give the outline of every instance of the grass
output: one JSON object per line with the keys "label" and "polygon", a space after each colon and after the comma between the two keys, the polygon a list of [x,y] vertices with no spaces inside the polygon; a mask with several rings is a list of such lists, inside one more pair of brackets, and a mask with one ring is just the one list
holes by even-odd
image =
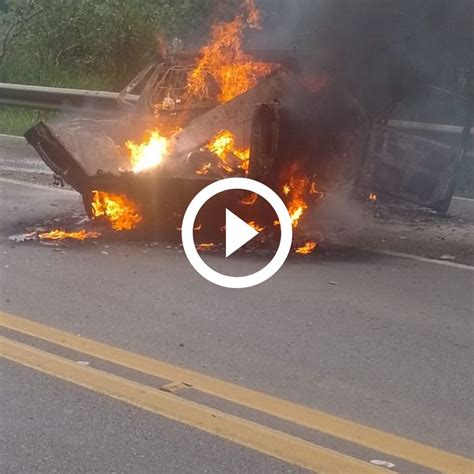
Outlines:
{"label": "grass", "polygon": [[21,136],[31,127],[41,121],[48,121],[54,118],[57,114],[56,112],[44,111],[14,107],[2,107],[0,110],[0,134],[16,135]]}
{"label": "grass", "polygon": [[[33,57],[30,61],[22,60],[8,60],[0,71],[0,82],[6,82],[63,88],[112,91],[121,89],[113,86],[110,79],[111,74],[90,74],[83,72],[79,74],[71,69],[58,67],[48,64],[37,65]],[[47,111],[16,107],[6,107],[0,106],[0,134],[22,135],[32,126],[41,121],[48,121],[58,116],[58,112]]]}
{"label": "grass", "polygon": [[[114,89],[106,75],[80,74],[67,69],[54,67],[46,64],[41,67],[33,67],[29,62],[20,62],[18,63],[7,63],[8,68],[5,68],[0,75],[0,82],[7,82],[64,88],[73,88],[89,90],[98,90],[113,91]],[[0,134],[18,135],[22,135],[32,126],[36,124],[40,121],[47,121],[52,119],[59,114],[56,112],[15,107],[0,107]]]}
{"label": "grass", "polygon": [[32,57],[24,58],[19,54],[20,60],[16,57],[8,57],[0,72],[0,82],[15,83],[20,84],[66,88],[73,88],[91,90],[97,90],[114,91],[117,87],[113,80],[115,75],[104,72],[100,73],[83,70],[79,70],[69,67],[58,67],[49,63],[39,63],[37,58]]}

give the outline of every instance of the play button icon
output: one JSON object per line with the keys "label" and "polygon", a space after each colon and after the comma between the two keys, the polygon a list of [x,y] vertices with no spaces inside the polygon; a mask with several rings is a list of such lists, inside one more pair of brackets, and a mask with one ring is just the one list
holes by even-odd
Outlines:
{"label": "play button icon", "polygon": [[226,208],[226,258],[230,256],[248,242],[258,235],[257,231],[237,216]]}
{"label": "play button icon", "polygon": [[[183,219],[181,232],[184,251],[190,263],[199,274],[209,281],[217,285],[228,288],[248,288],[262,283],[274,275],[284,263],[289,253],[292,243],[292,224],[287,208],[281,199],[272,189],[257,181],[246,178],[227,178],[215,182],[204,188],[193,198],[186,211]],[[269,203],[276,213],[280,225],[281,235],[278,249],[272,260],[261,269],[253,274],[242,276],[232,276],[219,273],[210,267],[201,257],[195,246],[193,229],[197,214],[208,200],[218,194],[230,190],[244,190],[257,194]],[[226,209],[226,258],[233,254],[244,245],[258,235],[257,231],[232,212]]]}

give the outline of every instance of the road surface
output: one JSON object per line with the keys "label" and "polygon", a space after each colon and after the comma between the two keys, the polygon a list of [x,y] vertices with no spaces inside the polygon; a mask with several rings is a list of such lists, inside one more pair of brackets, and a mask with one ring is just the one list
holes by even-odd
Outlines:
{"label": "road surface", "polygon": [[[1,472],[304,472],[310,469],[319,472],[468,472],[473,470],[473,392],[472,363],[473,268],[467,264],[399,258],[358,250],[336,250],[309,257],[291,257],[275,278],[249,290],[226,290],[206,282],[193,270],[180,249],[118,237],[50,246],[35,242],[15,242],[8,238],[32,228],[80,220],[81,200],[75,193],[2,178],[0,229],[1,284],[0,301],[1,392],[0,398]],[[215,268],[239,274],[260,268],[265,257],[236,256],[228,261],[220,254],[206,257]],[[388,462],[384,471],[369,461]]]}

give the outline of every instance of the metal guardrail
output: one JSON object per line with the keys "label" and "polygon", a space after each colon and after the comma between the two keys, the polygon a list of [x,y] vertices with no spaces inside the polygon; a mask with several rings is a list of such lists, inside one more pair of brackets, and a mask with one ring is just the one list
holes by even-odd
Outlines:
{"label": "metal guardrail", "polygon": [[[448,125],[431,123],[419,122],[406,121],[394,120],[390,120],[386,123],[391,127],[400,129],[409,130],[414,130],[432,133],[463,134],[463,127],[461,126]],[[471,128],[470,133],[472,135],[474,135],[474,128]]]}
{"label": "metal guardrail", "polygon": [[[6,83],[0,83],[0,105],[74,112],[92,112],[96,114],[105,114],[132,106],[138,102],[139,96],[135,95],[127,95],[126,101],[119,100],[119,93],[111,92],[37,86]],[[398,129],[413,130],[431,133],[462,134],[463,128],[459,126],[395,120],[389,120],[388,125]],[[474,127],[470,133],[474,136]]]}
{"label": "metal guardrail", "polygon": [[128,95],[126,103],[118,101],[119,94],[111,92],[61,88],[26,85],[4,83],[0,83],[0,105],[13,106],[71,112],[76,112],[80,111],[98,113],[108,113],[126,108],[129,105],[134,105],[138,100],[138,96],[134,95]]}

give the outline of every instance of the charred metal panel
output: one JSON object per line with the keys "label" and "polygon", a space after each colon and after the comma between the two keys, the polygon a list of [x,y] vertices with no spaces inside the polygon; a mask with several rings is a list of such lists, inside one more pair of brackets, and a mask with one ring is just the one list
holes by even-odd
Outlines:
{"label": "charred metal panel", "polygon": [[[249,177],[261,181],[275,189],[281,189],[280,178],[286,179],[290,169],[298,168],[298,172],[317,182],[318,188],[323,191],[331,190],[343,186],[348,189],[352,189],[360,174],[362,159],[366,148],[369,127],[365,116],[349,95],[337,90],[325,89],[316,93],[299,88],[289,100],[280,102],[276,101],[256,105],[252,120]],[[328,119],[328,109],[332,110],[332,115]],[[333,96],[337,97],[336,103]]]}
{"label": "charred metal panel", "polygon": [[[148,233],[160,238],[174,240],[178,236],[182,218],[191,200],[203,189],[216,180],[205,177],[173,177],[165,170],[157,168],[139,174],[131,172],[109,173],[100,172],[94,175],[89,175],[74,154],[65,146],[47,125],[40,123],[25,134],[27,141],[32,145],[52,171],[81,194],[86,212],[92,218],[92,206],[93,190],[101,191],[113,194],[125,195],[138,205],[144,218],[144,230]],[[218,212],[224,201],[215,200],[199,217],[201,223],[207,231],[201,233],[205,236],[222,236],[220,229],[225,223],[225,212]],[[239,202],[239,196],[235,194],[225,198],[230,202]]]}
{"label": "charred metal panel", "polygon": [[459,154],[457,150],[443,144],[400,131],[389,127],[377,125],[373,128],[369,144],[367,157],[362,175],[362,184],[372,189],[443,212],[447,211],[452,195]]}
{"label": "charred metal panel", "polygon": [[53,133],[49,127],[41,123],[30,129],[25,133],[25,138],[34,148],[49,168],[53,171],[55,175],[59,176],[72,187],[82,194],[88,192],[90,189],[88,185],[89,178],[85,170]]}
{"label": "charred metal panel", "polygon": [[274,165],[277,156],[279,139],[280,125],[280,103],[275,101],[267,104],[260,104],[256,106],[255,112],[252,121],[251,135],[249,177],[255,179],[265,182]]}

